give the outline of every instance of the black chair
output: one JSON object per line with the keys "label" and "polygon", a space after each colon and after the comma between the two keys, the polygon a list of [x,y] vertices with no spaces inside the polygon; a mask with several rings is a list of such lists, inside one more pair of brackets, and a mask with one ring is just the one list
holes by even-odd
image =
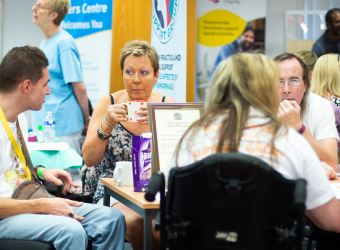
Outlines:
{"label": "black chair", "polygon": [[[0,250],[55,250],[54,245],[51,243],[39,241],[28,240],[8,239],[0,239]],[[90,241],[89,240],[87,250],[92,250],[92,242]]]}
{"label": "black chair", "polygon": [[47,242],[37,241],[24,240],[10,239],[0,239],[0,250],[26,250],[55,250],[53,244]]}
{"label": "black chair", "polygon": [[145,197],[148,201],[152,201],[157,191],[161,191],[160,227],[161,235],[161,249],[221,249],[246,250],[301,249],[301,243],[303,236],[306,187],[306,180],[300,179],[295,181],[286,179],[262,160],[246,155],[234,153],[229,153],[210,156],[186,167],[172,169],[169,176],[167,199],[164,198],[164,176],[160,172],[153,175]]}

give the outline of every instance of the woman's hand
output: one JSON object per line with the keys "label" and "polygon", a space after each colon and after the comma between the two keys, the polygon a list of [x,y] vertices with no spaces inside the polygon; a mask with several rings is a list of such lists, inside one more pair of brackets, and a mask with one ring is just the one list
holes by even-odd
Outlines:
{"label": "woman's hand", "polygon": [[126,117],[127,113],[127,108],[125,105],[121,104],[115,104],[113,105],[109,105],[107,109],[107,112],[105,116],[106,120],[110,125],[115,126],[120,122],[124,122],[128,121],[128,118]]}
{"label": "woman's hand", "polygon": [[141,107],[140,105],[140,110],[136,111],[136,113],[139,117],[136,118],[137,123],[142,124],[148,124],[148,116],[147,107],[146,105],[142,105]]}
{"label": "woman's hand", "polygon": [[[142,124],[148,124],[148,117],[147,106],[146,104],[141,106],[140,105],[140,110],[136,111],[136,113],[139,117],[136,118],[137,123]],[[151,100],[149,97],[148,102],[151,102]]]}

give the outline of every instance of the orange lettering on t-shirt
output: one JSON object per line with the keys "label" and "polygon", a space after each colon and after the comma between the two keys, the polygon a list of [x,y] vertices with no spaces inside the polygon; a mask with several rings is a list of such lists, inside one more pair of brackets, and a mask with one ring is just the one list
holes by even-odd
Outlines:
{"label": "orange lettering on t-shirt", "polygon": [[247,152],[252,153],[254,152],[253,144],[251,143],[249,144],[247,144],[246,147]]}
{"label": "orange lettering on t-shirt", "polygon": [[256,125],[253,123],[246,122],[246,127],[251,128],[249,127],[254,127]]}
{"label": "orange lettering on t-shirt", "polygon": [[223,145],[222,149],[222,153],[225,153],[229,151],[229,147],[227,145]]}
{"label": "orange lettering on t-shirt", "polygon": [[270,127],[268,126],[266,126],[266,131],[268,134],[272,134],[272,131]]}
{"label": "orange lettering on t-shirt", "polygon": [[271,147],[269,145],[265,145],[263,149],[263,153],[266,154],[270,155],[271,153],[270,154],[271,150]]}
{"label": "orange lettering on t-shirt", "polygon": [[255,148],[255,152],[257,153],[260,152],[258,153],[263,153],[263,150],[261,145],[260,144],[256,144]]}
{"label": "orange lettering on t-shirt", "polygon": [[277,155],[276,156],[281,158],[281,157],[285,156],[284,155],[281,151],[276,149]]}
{"label": "orange lettering on t-shirt", "polygon": [[259,140],[259,138],[257,134],[248,133],[244,133],[242,136],[242,139],[251,140],[249,141],[254,141]]}
{"label": "orange lettering on t-shirt", "polygon": [[206,126],[204,129],[205,132],[218,131],[220,128],[220,124],[211,124],[213,125]]}

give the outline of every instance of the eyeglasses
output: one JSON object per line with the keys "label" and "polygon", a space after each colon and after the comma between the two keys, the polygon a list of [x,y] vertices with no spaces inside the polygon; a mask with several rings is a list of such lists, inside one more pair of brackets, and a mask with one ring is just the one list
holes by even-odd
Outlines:
{"label": "eyeglasses", "polygon": [[46,7],[44,7],[39,3],[33,3],[33,7],[31,8],[37,7],[38,10],[43,9],[50,9]]}
{"label": "eyeglasses", "polygon": [[289,79],[291,80],[283,81],[285,80],[280,80],[279,87],[280,88],[284,86],[286,82],[287,82],[290,87],[295,88],[299,86],[303,80],[297,79]]}

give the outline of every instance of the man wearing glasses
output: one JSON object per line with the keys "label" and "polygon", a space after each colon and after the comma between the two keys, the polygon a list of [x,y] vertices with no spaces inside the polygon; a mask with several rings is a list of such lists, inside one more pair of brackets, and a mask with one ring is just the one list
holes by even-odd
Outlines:
{"label": "man wearing glasses", "polygon": [[[274,58],[279,64],[280,75],[279,92],[281,100],[278,111],[278,116],[289,125],[298,131],[311,145],[317,154],[320,160],[323,164],[327,173],[327,167],[331,166],[336,173],[338,170],[337,145],[339,138],[336,130],[333,110],[330,103],[325,99],[319,96],[309,92],[310,84],[308,77],[308,71],[306,66],[298,56],[288,53],[284,53]],[[332,175],[336,178],[335,174],[332,170]]]}
{"label": "man wearing glasses", "polygon": [[319,57],[322,55],[330,53],[336,53],[336,54],[340,53],[340,9],[336,8],[333,8],[327,12],[325,19],[327,25],[327,29],[323,35],[317,40],[313,46],[312,51],[313,52]]}

